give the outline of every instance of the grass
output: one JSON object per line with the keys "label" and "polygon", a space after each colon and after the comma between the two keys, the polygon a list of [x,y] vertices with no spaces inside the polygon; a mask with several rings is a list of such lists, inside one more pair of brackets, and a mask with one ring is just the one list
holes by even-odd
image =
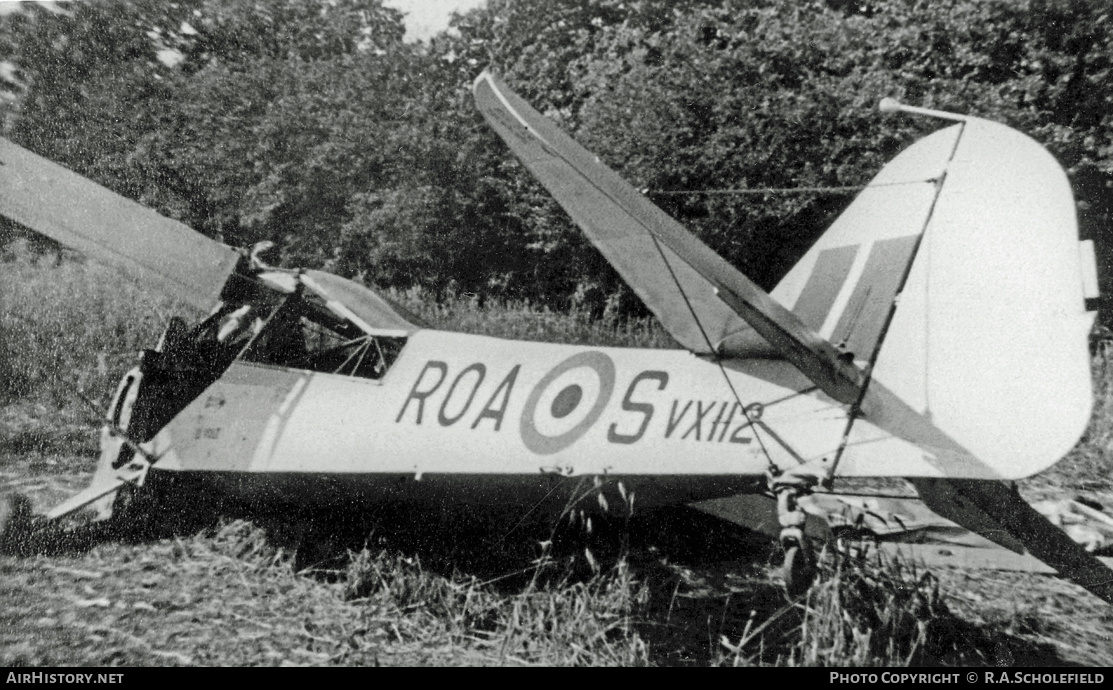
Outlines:
{"label": "grass", "polygon": [[346,570],[345,590],[351,600],[373,609],[377,614],[404,621],[409,636],[439,634],[458,647],[479,647],[495,661],[545,665],[646,665],[649,661],[647,647],[634,626],[647,598],[645,586],[635,580],[624,560],[586,580],[556,579],[534,579],[517,591],[502,592],[472,576],[445,577],[422,569],[419,559],[386,550],[372,551],[366,548],[352,555]]}
{"label": "grass", "polygon": [[[192,532],[134,523],[87,535],[21,559],[0,557],[0,663],[7,665],[556,665],[988,665],[1007,648],[1014,658],[1031,660],[1039,645],[1021,639],[1000,624],[972,625],[950,611],[933,576],[901,563],[874,563],[832,556],[824,560],[821,577],[805,598],[790,601],[762,565],[734,566],[727,571],[682,564],[638,548],[584,576],[570,569],[568,559],[547,559],[513,577],[486,580],[458,571],[446,572],[424,565],[422,554],[378,542],[353,549],[338,567],[296,573],[292,551],[277,544],[271,523],[223,518]],[[711,576],[725,579],[708,587]],[[457,535],[440,533],[445,543]]]}
{"label": "grass", "polygon": [[[984,618],[977,611],[1026,591],[1041,602],[1048,584],[1006,579],[973,609],[967,597],[980,588],[900,562],[868,562],[831,554],[824,559],[820,578],[802,600],[787,600],[774,572],[775,548],[751,535],[681,510],[636,518],[623,526],[622,549],[599,545],[602,535],[558,548],[550,534],[515,534],[515,545],[479,545],[482,523],[465,530],[453,516],[440,521],[385,512],[373,528],[346,545],[346,556],[300,575],[270,516],[218,520],[139,535],[79,527],[64,544],[21,558],[0,557],[0,664],[226,664],[847,665],[1054,663],[1062,658],[1044,640],[1081,635],[1056,611],[1078,605],[1065,593],[1040,610],[999,611]],[[34,257],[17,250],[3,262],[0,274],[0,467],[5,485],[39,492],[39,507],[69,493],[87,477],[97,438],[89,412],[73,391],[105,401],[138,350],[154,342],[173,307],[96,265]],[[438,303],[413,290],[390,296],[440,328],[523,339],[613,346],[668,347],[673,343],[653,321],[560,314],[525,303],[502,303],[459,295]],[[1103,344],[1094,360],[1095,419],[1075,452],[1033,483],[1032,488],[1109,489],[1113,377],[1109,346]],[[1098,642],[1092,658],[1109,664]],[[949,598],[940,582],[958,582]]]}
{"label": "grass", "polygon": [[[74,389],[86,391],[96,400],[108,398],[122,374],[135,363],[137,352],[155,344],[169,317],[182,308],[122,278],[113,269],[68,257],[36,256],[18,245],[9,249],[0,274],[0,403],[31,400],[59,409],[77,405]],[[437,302],[417,288],[404,291],[390,290],[385,294],[439,329],[517,339],[624,347],[675,347],[672,339],[651,319],[623,319],[610,314],[592,321],[583,313],[561,314],[525,301],[482,300],[473,295],[451,295]]]}
{"label": "grass", "polygon": [[69,260],[58,262],[52,257],[38,257],[17,251],[13,259],[3,262],[0,277],[0,403],[30,399],[56,408],[74,405],[74,389],[88,391],[91,396],[102,399],[108,396],[123,373],[135,363],[138,351],[154,344],[173,305],[153,297],[105,266]]}
{"label": "grass", "polygon": [[386,294],[403,307],[420,316],[439,329],[460,332],[481,334],[511,339],[602,346],[648,348],[674,348],[678,346],[653,318],[623,318],[607,312],[599,319],[591,319],[585,311],[555,312],[547,307],[539,307],[527,301],[482,299],[474,295],[451,295],[439,302],[429,299],[429,294],[419,288],[403,291],[389,290]]}

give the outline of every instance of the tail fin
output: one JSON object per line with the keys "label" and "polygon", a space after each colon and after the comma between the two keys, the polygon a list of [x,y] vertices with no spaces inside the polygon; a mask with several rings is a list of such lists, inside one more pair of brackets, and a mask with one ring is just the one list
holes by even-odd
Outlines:
{"label": "tail fin", "polygon": [[[889,164],[771,293],[821,336],[852,351],[857,362],[875,361],[863,410],[866,420],[925,448],[934,445],[916,429],[931,426],[984,464],[982,478],[1019,478],[1041,471],[1062,457],[1077,442],[1089,419],[1092,399],[1087,336],[1095,314],[1085,312],[1085,298],[1096,296],[1092,254],[1078,240],[1073,197],[1065,174],[1049,153],[1031,139],[1003,125],[974,118],[969,118],[918,141]],[[884,462],[865,451],[858,450],[860,462]],[[905,405],[891,405],[894,396]]]}

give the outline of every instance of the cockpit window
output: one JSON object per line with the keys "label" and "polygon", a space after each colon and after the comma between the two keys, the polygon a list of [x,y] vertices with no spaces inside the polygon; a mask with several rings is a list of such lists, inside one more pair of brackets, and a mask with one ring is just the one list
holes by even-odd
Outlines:
{"label": "cockpit window", "polygon": [[358,283],[325,272],[309,270],[299,275],[300,282],[306,287],[308,292],[314,294],[326,303],[330,309],[339,308],[348,317],[363,326],[368,333],[398,337],[406,337],[423,327],[428,327],[415,317],[394,305],[372,290]]}
{"label": "cockpit window", "polygon": [[380,378],[398,355],[406,338],[370,334],[355,323],[331,310],[322,298],[312,292],[298,292],[289,296],[269,314],[248,314],[251,323],[243,323],[238,327],[250,331],[252,340],[241,355],[242,360],[265,364],[373,379]]}
{"label": "cockpit window", "polygon": [[380,378],[398,356],[409,335],[419,329],[382,298],[364,286],[326,273],[281,271],[277,269],[255,275],[254,289],[245,290],[225,303],[187,335],[172,339],[183,343],[167,349],[176,353],[171,359],[181,364],[222,371],[235,359],[263,364],[372,379]]}

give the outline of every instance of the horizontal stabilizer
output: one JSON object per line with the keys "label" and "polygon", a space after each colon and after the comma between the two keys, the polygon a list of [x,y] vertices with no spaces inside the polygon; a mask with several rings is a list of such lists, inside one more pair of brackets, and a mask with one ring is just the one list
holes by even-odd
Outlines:
{"label": "horizontal stabilizer", "polygon": [[181,223],[165,217],[0,137],[0,214],[96,260],[112,266],[143,282],[146,286],[207,312],[214,305],[240,257],[235,250],[200,234]]}
{"label": "horizontal stabilizer", "polygon": [[857,367],[840,359],[838,351],[793,314],[691,234],[487,71],[478,77],[473,88],[476,104],[492,127],[551,194],[681,345],[697,354],[731,358],[774,354],[788,360],[826,393],[847,405],[857,401],[864,377]]}

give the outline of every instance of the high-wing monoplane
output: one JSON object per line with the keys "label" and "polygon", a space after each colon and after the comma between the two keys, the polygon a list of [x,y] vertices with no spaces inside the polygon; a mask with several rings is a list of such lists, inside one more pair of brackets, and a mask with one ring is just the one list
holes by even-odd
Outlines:
{"label": "high-wing monoplane", "polygon": [[189,475],[207,486],[246,500],[308,507],[353,506],[383,501],[485,502],[528,509],[565,503],[580,477],[595,477],[599,492],[637,496],[638,506],[688,502],[749,492],[775,497],[790,580],[804,577],[807,559],[800,499],[851,477],[907,477],[931,509],[1015,551],[1026,551],[1112,603],[1113,573],[1033,510],[1008,483],[1047,469],[1072,448],[1090,420],[1089,298],[1097,297],[1092,247],[1078,239],[1073,196],[1061,166],[1033,140],[999,123],[891,104],[889,108],[943,116],[954,123],[920,140],[887,164],[770,294],[766,293],[486,71],[474,83],[474,98],[484,117],[652,311],[682,350],[646,350],[525,342],[433,330],[366,287],[326,272],[268,267],[255,252],[226,247],[7,141],[0,141],[0,213],[208,314],[195,323],[173,317],[160,340],[123,379],[106,413],[99,467],[89,488],[46,513],[51,521],[95,503],[106,509],[122,487],[142,487],[161,477]]}

